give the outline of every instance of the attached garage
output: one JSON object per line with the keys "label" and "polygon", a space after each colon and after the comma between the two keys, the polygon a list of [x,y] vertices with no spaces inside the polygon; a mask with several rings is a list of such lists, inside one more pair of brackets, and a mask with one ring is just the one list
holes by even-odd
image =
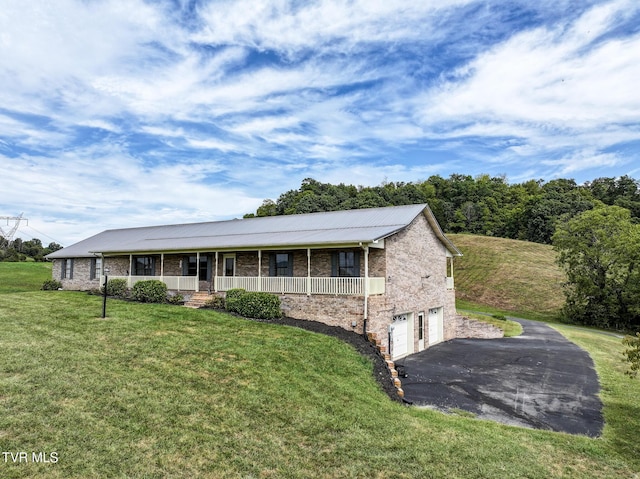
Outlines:
{"label": "attached garage", "polygon": [[398,359],[414,352],[413,349],[413,314],[409,313],[394,316],[392,324],[389,327],[389,334],[390,354],[393,359]]}

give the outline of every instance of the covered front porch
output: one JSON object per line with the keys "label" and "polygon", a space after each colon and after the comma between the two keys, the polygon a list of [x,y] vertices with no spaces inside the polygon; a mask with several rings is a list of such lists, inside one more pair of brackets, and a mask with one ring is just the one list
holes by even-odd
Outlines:
{"label": "covered front porch", "polygon": [[[187,292],[194,291],[223,292],[231,289],[240,288],[250,291],[281,294],[322,295],[348,295],[363,296],[384,294],[386,281],[383,268],[380,264],[380,250],[371,255],[367,248],[328,249],[232,251],[122,255],[104,258],[105,270],[102,275],[101,284],[108,268],[108,279],[120,278],[127,281],[128,287],[133,287],[137,281],[158,280],[164,282],[170,290]],[[373,265],[373,275],[370,270]]]}

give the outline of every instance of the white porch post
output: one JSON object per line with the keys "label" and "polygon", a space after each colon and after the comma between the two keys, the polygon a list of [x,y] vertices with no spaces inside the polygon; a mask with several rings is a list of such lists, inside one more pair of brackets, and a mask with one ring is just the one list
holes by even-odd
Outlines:
{"label": "white porch post", "polygon": [[369,248],[367,245],[364,249],[365,256],[364,269],[364,314],[365,334],[366,332],[366,322],[368,318],[368,308],[369,286]]}
{"label": "white porch post", "polygon": [[218,273],[218,266],[219,254],[217,250],[215,253],[215,268],[213,276],[214,280],[214,292],[218,292],[218,285],[217,281]]}
{"label": "white porch post", "polygon": [[200,272],[200,252],[196,252],[196,279],[195,292],[199,292]]}
{"label": "white porch post", "polygon": [[311,296],[311,248],[307,248],[307,286],[306,284],[307,290],[307,296]]}
{"label": "white porch post", "polygon": [[160,275],[160,281],[163,281],[164,273],[164,253],[161,253],[161,258]]}

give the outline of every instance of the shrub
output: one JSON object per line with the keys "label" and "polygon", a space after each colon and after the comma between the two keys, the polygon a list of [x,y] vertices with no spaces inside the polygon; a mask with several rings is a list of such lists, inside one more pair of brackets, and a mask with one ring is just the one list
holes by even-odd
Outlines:
{"label": "shrub", "polygon": [[57,290],[62,288],[62,283],[56,280],[50,279],[51,280],[46,280],[43,284],[41,288],[41,290]]}
{"label": "shrub", "polygon": [[492,317],[498,320],[505,321],[507,320],[506,316],[504,314],[498,313],[497,314],[493,314]]}
{"label": "shrub", "polygon": [[240,314],[238,308],[239,301],[242,296],[247,292],[243,289],[231,289],[226,292],[225,303],[225,308],[230,312],[234,312]]}
{"label": "shrub", "polygon": [[132,298],[140,302],[157,303],[164,303],[167,298],[167,288],[166,284],[158,280],[146,280],[135,283],[132,290]]}
{"label": "shrub", "polygon": [[171,295],[167,298],[167,302],[171,304],[178,305],[180,305],[184,303],[184,298],[182,294],[177,293],[172,295]]}
{"label": "shrub", "polygon": [[[128,297],[127,279],[115,278],[107,281],[107,295],[122,298]],[[100,290],[101,293],[104,294],[104,285]]]}
{"label": "shrub", "polygon": [[225,301],[224,297],[220,296],[213,296],[212,298],[207,300],[204,305],[205,308],[220,309],[225,309]]}
{"label": "shrub", "polygon": [[633,377],[637,376],[639,370],[640,372],[640,331],[634,336],[626,336],[623,340],[623,344],[628,347],[623,353],[626,359],[630,364],[630,368],[627,374]]}
{"label": "shrub", "polygon": [[[260,292],[247,292],[244,290],[231,290],[227,292],[226,303],[226,310],[234,312],[248,318],[263,319],[272,319],[281,317],[282,313],[280,308],[281,306],[279,297],[273,294]],[[231,297],[228,296],[231,292]]]}

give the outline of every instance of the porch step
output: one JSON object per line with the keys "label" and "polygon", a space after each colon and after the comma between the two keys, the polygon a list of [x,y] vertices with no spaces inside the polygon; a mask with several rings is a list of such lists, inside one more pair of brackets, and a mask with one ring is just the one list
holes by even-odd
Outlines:
{"label": "porch step", "polygon": [[205,305],[206,302],[213,297],[207,292],[194,292],[189,300],[184,303],[185,307],[195,308],[199,308]]}

